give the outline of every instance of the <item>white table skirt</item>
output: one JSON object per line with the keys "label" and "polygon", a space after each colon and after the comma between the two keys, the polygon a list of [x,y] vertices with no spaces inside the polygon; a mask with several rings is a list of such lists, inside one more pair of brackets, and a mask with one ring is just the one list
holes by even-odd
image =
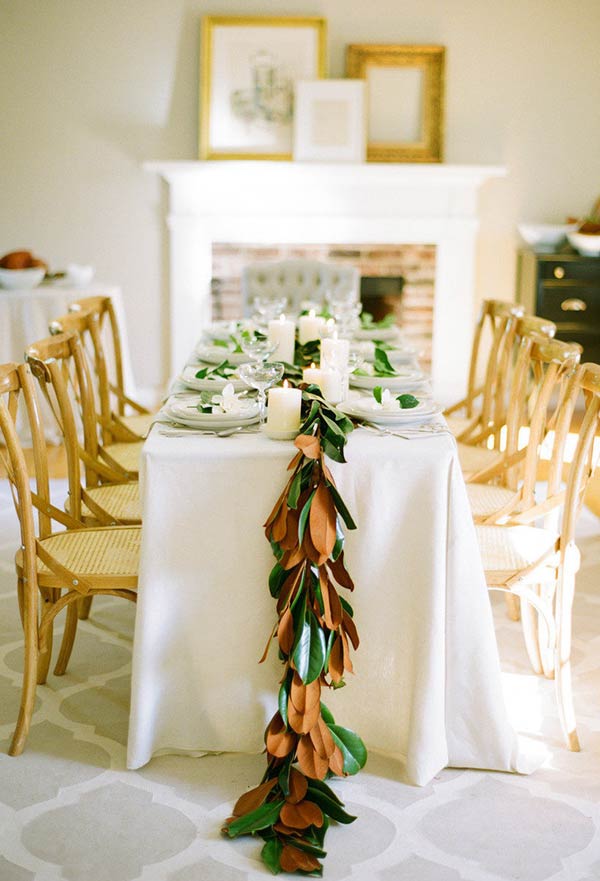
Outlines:
{"label": "white table skirt", "polygon": [[[346,560],[357,587],[350,598],[361,639],[347,687],[324,696],[338,723],[358,731],[369,747],[404,759],[408,781],[424,785],[445,766],[519,770],[515,735],[506,718],[491,612],[470,511],[453,438],[445,435],[408,441],[356,431],[348,443],[348,465],[331,465],[339,489],[359,527],[347,535]],[[277,442],[254,434],[222,439],[199,436],[173,439],[158,435],[155,429],[144,445],[142,470],[144,518],[139,591],[134,644],[128,767],[138,768],[160,753],[223,751],[259,752],[263,747],[263,731],[276,705],[276,695],[281,669],[274,643],[267,663],[257,664],[277,613],[266,582],[274,560],[261,527],[286,481],[286,467],[295,450],[291,442]]]}

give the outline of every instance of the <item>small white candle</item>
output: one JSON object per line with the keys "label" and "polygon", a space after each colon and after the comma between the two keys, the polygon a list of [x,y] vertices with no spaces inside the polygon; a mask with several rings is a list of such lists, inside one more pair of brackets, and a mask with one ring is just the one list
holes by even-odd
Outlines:
{"label": "small white candle", "polygon": [[268,393],[267,421],[265,430],[267,434],[276,435],[283,433],[297,432],[300,426],[302,393],[300,389],[291,388],[286,380],[283,387],[271,388]]}
{"label": "small white candle", "polygon": [[321,340],[321,365],[343,371],[347,369],[350,349],[350,341],[346,339],[340,339],[335,336],[333,337],[326,337]]}
{"label": "small white candle", "polygon": [[303,370],[303,381],[309,384],[313,383],[319,386],[321,385],[322,371],[321,369],[316,367],[315,363],[311,363],[311,366]]}
{"label": "small white candle", "polygon": [[313,340],[318,340],[324,323],[324,319],[316,314],[315,310],[311,309],[308,315],[302,315],[299,319],[299,343],[303,345]]}
{"label": "small white candle", "polygon": [[285,315],[282,314],[279,319],[269,321],[268,326],[268,338],[271,343],[276,343],[277,347],[274,353],[270,356],[269,360],[279,362],[294,363],[295,338],[295,323],[286,319]]}
{"label": "small white candle", "polygon": [[345,400],[343,376],[337,369],[321,368],[321,379],[319,384],[324,398],[331,403],[335,404]]}

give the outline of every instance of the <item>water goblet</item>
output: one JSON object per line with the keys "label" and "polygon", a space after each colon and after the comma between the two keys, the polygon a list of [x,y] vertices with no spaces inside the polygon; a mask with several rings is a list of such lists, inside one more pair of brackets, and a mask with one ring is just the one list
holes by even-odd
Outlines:
{"label": "water goblet", "polygon": [[266,324],[271,320],[277,317],[286,310],[287,302],[287,297],[277,297],[262,295],[256,295],[253,300],[253,304],[256,311],[262,320],[261,323]]}
{"label": "water goblet", "polygon": [[261,427],[265,423],[266,400],[266,389],[278,382],[283,375],[284,369],[284,365],[279,362],[267,362],[258,361],[242,364],[239,368],[239,375],[246,384],[258,390],[259,418]]}
{"label": "water goblet", "polygon": [[279,344],[271,342],[268,338],[254,335],[240,338],[240,346],[244,354],[245,354],[254,361],[258,363],[264,363],[275,351]]}

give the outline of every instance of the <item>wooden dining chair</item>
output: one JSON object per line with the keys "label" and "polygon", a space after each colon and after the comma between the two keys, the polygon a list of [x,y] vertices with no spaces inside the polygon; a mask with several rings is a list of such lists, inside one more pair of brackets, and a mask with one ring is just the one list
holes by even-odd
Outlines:
{"label": "wooden dining chair", "polygon": [[[91,369],[79,332],[70,329],[67,333],[54,335],[34,343],[27,348],[25,356],[33,362],[48,362],[48,369],[40,368],[38,379],[42,380],[44,375],[48,377],[48,382],[58,382],[59,371],[70,390],[71,398],[78,408],[81,421],[83,442],[80,446],[79,453],[85,469],[87,487],[95,486],[103,482],[118,483],[137,480],[142,441],[103,443],[98,433],[98,417]],[[54,359],[60,362],[60,370],[49,367]],[[46,396],[48,388],[42,384],[42,390]]]}
{"label": "wooden dining chair", "polygon": [[494,402],[498,388],[498,384],[502,385],[505,375],[504,366],[513,343],[516,330],[516,319],[522,316],[524,312],[523,307],[517,304],[490,299],[482,302],[473,339],[466,396],[445,410],[444,414],[450,428],[459,441],[468,442],[471,437],[480,435],[484,428],[488,428],[495,423]]}
{"label": "wooden dining chair", "polygon": [[[570,666],[572,613],[576,574],[580,564],[580,554],[575,542],[575,526],[586,488],[597,460],[598,446],[594,442],[600,426],[600,365],[584,364],[566,377],[550,438],[552,445],[545,496],[523,510],[512,513],[504,525],[479,525],[477,530],[488,587],[520,598],[523,609],[534,609],[530,618],[540,626],[528,628],[528,651],[536,670],[554,679],[561,726],[569,749],[576,751],[580,749],[572,695]],[[568,443],[573,436],[577,439],[565,484],[564,467]],[[565,369],[565,363],[552,362],[551,372],[557,374]],[[532,443],[527,451],[533,461],[540,445]]]}
{"label": "wooden dining chair", "polygon": [[[93,296],[72,302],[69,306],[70,312],[91,312],[97,319],[92,345],[99,379],[102,383],[101,389],[103,404],[102,416],[120,428],[121,440],[139,440],[145,438],[154,420],[154,414],[127,395],[125,391],[121,335],[113,302],[109,296]],[[104,341],[108,336],[113,357],[108,357]],[[109,443],[110,439],[105,436],[104,442]],[[134,410],[132,414],[128,415],[128,410]],[[129,433],[124,437],[123,432]]]}
{"label": "wooden dining chair", "polygon": [[513,384],[521,343],[524,338],[532,336],[553,339],[557,326],[552,322],[536,316],[522,316],[515,319],[511,330],[506,332],[501,343],[501,352],[495,360],[494,374],[490,378],[490,388],[485,413],[481,419],[479,427],[464,440],[458,439],[458,452],[462,470],[467,482],[477,481],[481,472],[486,470],[502,461],[502,449],[508,415],[508,409],[513,396]]}
{"label": "wooden dining chair", "polygon": [[[75,639],[78,619],[77,605],[81,597],[112,594],[135,602],[140,539],[140,526],[84,528],[79,521],[56,506],[51,501],[44,427],[35,385],[28,364],[18,365],[12,363],[0,366],[0,433],[4,446],[0,446],[0,455],[8,477],[20,526],[20,547],[16,554],[17,593],[24,636],[24,667],[21,700],[17,724],[9,748],[9,755],[17,756],[23,751],[30,727],[37,685],[46,683],[51,656],[53,625],[57,615],[66,608],[65,628],[54,672],[57,676],[65,673]],[[17,432],[17,414],[25,412],[32,437],[35,478],[31,488],[25,456]],[[53,531],[53,523],[66,527],[63,531]],[[33,510],[37,509],[37,529]]]}

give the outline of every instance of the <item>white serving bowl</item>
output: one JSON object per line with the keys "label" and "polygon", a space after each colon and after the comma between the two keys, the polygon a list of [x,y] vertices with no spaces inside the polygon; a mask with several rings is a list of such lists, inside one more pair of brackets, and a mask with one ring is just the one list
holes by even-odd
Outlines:
{"label": "white serving bowl", "polygon": [[0,268],[0,286],[9,289],[24,289],[36,287],[40,284],[46,274],[46,270],[42,267],[34,267],[25,269],[15,270]]}
{"label": "white serving bowl", "polygon": [[576,224],[557,224],[535,223],[520,223],[517,227],[520,234],[524,241],[532,247],[535,251],[548,253],[553,251],[563,245],[568,234],[576,229]]}
{"label": "white serving bowl", "polygon": [[582,255],[596,257],[600,256],[600,234],[594,234],[575,232],[570,232],[567,236],[568,240],[572,247]]}

